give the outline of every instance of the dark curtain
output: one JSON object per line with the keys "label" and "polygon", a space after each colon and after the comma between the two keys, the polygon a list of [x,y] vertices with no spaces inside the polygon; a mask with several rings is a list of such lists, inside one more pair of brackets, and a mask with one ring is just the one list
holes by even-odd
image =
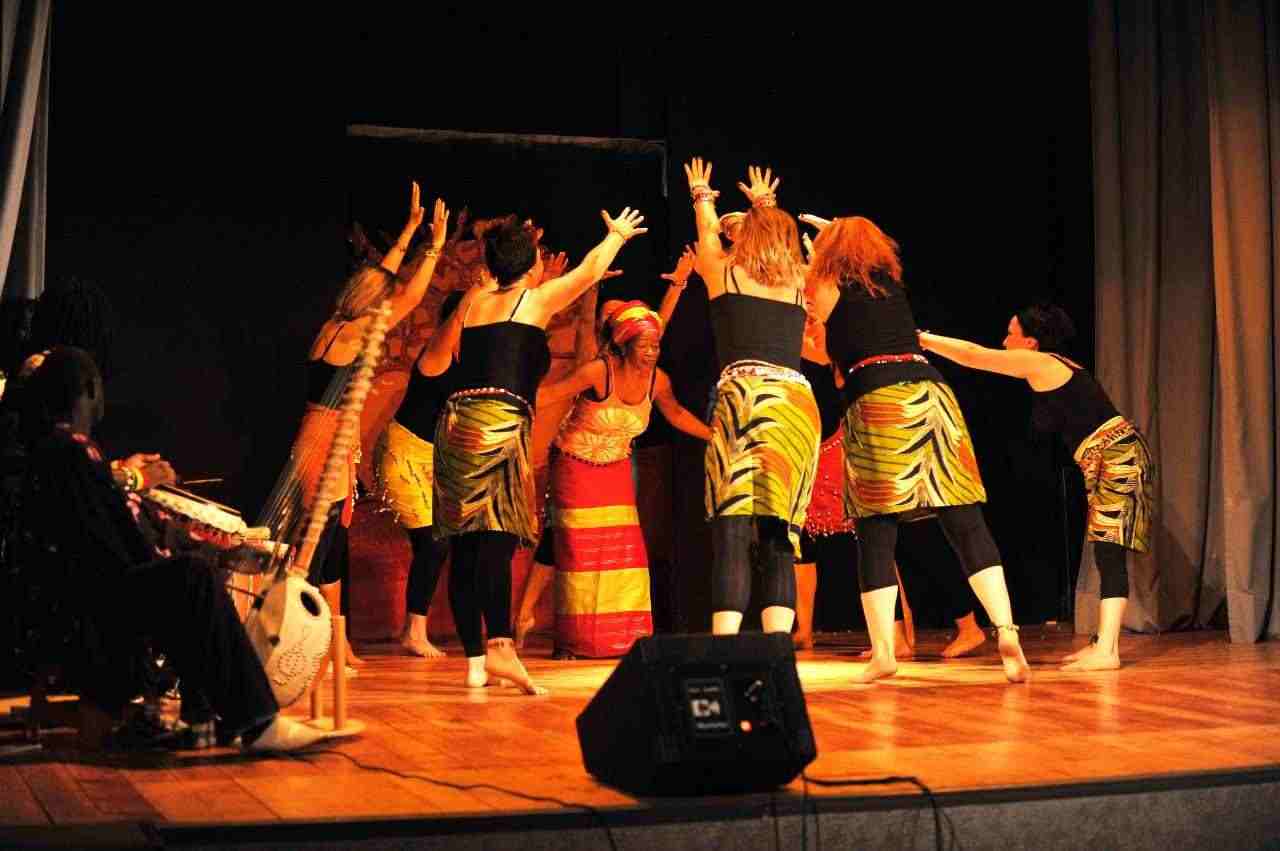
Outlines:
{"label": "dark curtain", "polygon": [[[1280,236],[1275,224],[1280,78],[1277,73],[1277,32],[1280,16],[1276,3],[1181,0],[1175,2],[1095,0],[1091,8],[1091,73],[1093,112],[1096,268],[1096,373],[1116,403],[1148,436],[1158,465],[1156,526],[1153,552],[1130,560],[1133,594],[1125,624],[1131,629],[1154,631],[1215,624],[1224,610],[1233,641],[1251,642],[1280,633],[1274,592],[1277,584],[1276,407],[1277,316],[1275,263]],[[1098,590],[1097,572],[1087,551],[1076,592],[1076,629],[1093,632]]]}
{"label": "dark curtain", "polygon": [[0,167],[3,171],[2,198],[0,205],[0,293],[5,299],[38,297],[43,288],[46,232],[46,206],[51,0],[3,0],[0,11]]}

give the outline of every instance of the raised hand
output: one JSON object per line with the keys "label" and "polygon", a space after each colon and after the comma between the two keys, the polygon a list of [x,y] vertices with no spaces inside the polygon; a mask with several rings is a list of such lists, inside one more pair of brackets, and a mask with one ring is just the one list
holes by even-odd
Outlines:
{"label": "raised hand", "polygon": [[544,269],[543,280],[548,280],[560,277],[564,274],[568,266],[568,260],[566,252],[560,252],[555,254],[549,254],[544,261]]}
{"label": "raised hand", "polygon": [[667,280],[677,286],[685,286],[689,277],[694,270],[695,254],[692,246],[686,245],[682,254],[678,260],[675,268],[672,272],[660,274],[660,278]]}
{"label": "raised hand", "polygon": [[757,166],[749,166],[748,171],[749,185],[740,182],[736,185],[744,193],[754,206],[767,204],[772,205],[780,179],[773,176],[770,168],[761,169]]}
{"label": "raised hand", "polygon": [[700,187],[710,187],[712,164],[704,161],[699,157],[694,157],[690,163],[683,165],[686,174],[690,190]]}
{"label": "raised hand", "polygon": [[[445,205],[443,199],[437,198],[434,204],[432,226],[432,247],[437,253],[443,248],[448,234],[447,228],[449,215],[449,211]],[[415,182],[415,203],[417,192],[417,186]],[[419,214],[422,207],[418,206]]]}
{"label": "raised hand", "polygon": [[420,202],[420,188],[418,182],[414,181],[411,184],[411,196],[408,220],[406,224],[406,231],[413,233],[420,225],[424,218],[425,212]]}
{"label": "raised hand", "polygon": [[616,233],[626,241],[635,236],[646,233],[648,229],[639,226],[645,218],[638,212],[626,206],[617,218],[612,218],[606,211],[602,210],[601,214],[610,232]]}
{"label": "raised hand", "polygon": [[450,236],[448,241],[453,242],[459,240],[469,219],[469,208],[464,207],[457,215],[453,232]]}

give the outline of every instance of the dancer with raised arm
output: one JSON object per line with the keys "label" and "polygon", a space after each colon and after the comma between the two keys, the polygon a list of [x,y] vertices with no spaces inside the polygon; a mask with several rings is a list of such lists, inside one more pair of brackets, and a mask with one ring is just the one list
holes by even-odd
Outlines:
{"label": "dancer with raised arm", "polygon": [[777,181],[768,169],[749,168],[749,184],[737,184],[753,205],[738,224],[731,250],[723,250],[711,181],[712,165],[697,158],[685,166],[697,224],[696,269],[707,285],[710,318],[721,368],[712,418],[712,437],[705,456],[706,512],[712,527],[712,631],[716,634],[737,634],[752,595],[753,576],[758,576],[763,630],[790,633],[795,619],[796,591],[795,563],[815,478],[821,427],[817,402],[801,370],[801,350],[806,318],[804,302],[804,263],[795,219],[776,205]]}
{"label": "dancer with raised arm", "polygon": [[844,422],[846,512],[856,519],[861,546],[859,569],[863,606],[872,643],[872,657],[857,679],[866,683],[895,674],[894,611],[898,590],[893,563],[900,514],[922,508],[933,508],[997,634],[1005,675],[1010,682],[1024,682],[1031,674],[1018,639],[1000,557],[979,506],[986,498],[968,429],[952,390],[922,353],[905,291],[896,243],[864,217],[840,218],[832,222],[804,217],[807,223],[822,224],[809,270],[809,302],[815,317],[825,323],[828,352],[843,372],[845,398],[849,404]]}
{"label": "dancer with raised arm", "polygon": [[512,216],[483,233],[485,276],[481,283],[469,290],[458,310],[432,339],[424,355],[427,370],[442,370],[459,344],[455,383],[438,423],[435,444],[434,523],[438,537],[451,539],[452,565],[449,592],[455,620],[468,660],[467,686],[483,687],[491,676],[512,681],[526,694],[546,693],[534,683],[515,653],[511,620],[511,560],[518,543],[533,544],[537,537],[529,440],[537,384],[549,369],[550,355],[544,328],[552,316],[600,280],[624,243],[645,230],[639,213],[627,208],[615,219],[602,211],[608,234],[572,271],[533,288],[543,273],[534,230]]}
{"label": "dancer with raised arm", "polygon": [[1074,333],[1074,326],[1067,314],[1056,305],[1039,305],[1023,309],[1009,320],[1002,350],[988,348],[966,341],[926,332],[918,334],[922,347],[963,365],[1026,380],[1033,392],[1032,425],[1039,430],[1059,433],[1084,475],[1087,506],[1086,541],[1092,542],[1101,581],[1098,634],[1088,647],[1063,659],[1065,670],[1090,671],[1120,668],[1119,641],[1129,590],[1125,551],[1148,552],[1153,507],[1154,467],[1145,441],[1132,422],[1121,415],[1097,380],[1078,364],[1059,353]]}
{"label": "dancer with raised arm", "polygon": [[[435,201],[432,224],[432,239],[412,277],[404,282],[397,275],[413,236],[424,218],[418,183],[412,183],[409,217],[400,235],[378,265],[364,265],[349,278],[336,299],[334,311],[313,339],[307,364],[306,385],[306,408],[291,455],[292,470],[300,484],[301,510],[293,513],[294,521],[301,520],[315,495],[322,466],[338,424],[337,405],[341,398],[341,380],[354,363],[367,328],[378,306],[388,298],[391,302],[390,326],[394,326],[417,306],[425,294],[447,235],[448,211],[440,198]],[[348,463],[348,485],[345,498],[333,504],[330,517],[314,555],[309,580],[320,588],[333,612],[341,611],[341,581],[347,573],[349,550],[347,530],[352,518],[358,458],[353,454]],[[348,664],[358,667],[363,662],[348,649]]]}
{"label": "dancer with raised arm", "polygon": [[556,596],[555,657],[560,658],[621,656],[626,653],[636,639],[653,633],[647,555],[637,511],[631,456],[633,440],[646,430],[654,403],[674,427],[703,440],[711,439],[710,429],[677,402],[668,375],[657,367],[663,323],[661,316],[639,301],[614,303],[603,327],[609,344],[601,357],[586,364],[563,380],[540,389],[539,404],[576,396],[575,403],[553,443],[548,517],[537,561],[556,565]]}

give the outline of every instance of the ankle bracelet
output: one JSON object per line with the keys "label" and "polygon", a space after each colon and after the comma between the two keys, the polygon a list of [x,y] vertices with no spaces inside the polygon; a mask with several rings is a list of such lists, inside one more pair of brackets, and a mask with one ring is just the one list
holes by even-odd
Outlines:
{"label": "ankle bracelet", "polygon": [[1015,633],[1019,633],[1019,626],[1015,624],[1007,624],[1005,625],[993,625],[992,630],[992,637],[997,639],[1001,630],[1011,631]]}

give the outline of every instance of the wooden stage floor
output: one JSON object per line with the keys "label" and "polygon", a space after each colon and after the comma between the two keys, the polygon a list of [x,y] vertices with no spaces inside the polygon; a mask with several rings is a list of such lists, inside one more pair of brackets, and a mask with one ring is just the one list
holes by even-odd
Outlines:
{"label": "wooden stage floor", "polygon": [[[799,668],[820,753],[808,774],[821,779],[913,774],[936,791],[1001,789],[1280,767],[1280,644],[1230,645],[1222,632],[1124,637],[1125,667],[1117,672],[1066,675],[1052,663],[1084,639],[1028,626],[1022,636],[1035,672],[1033,683],[1006,685],[990,640],[984,656],[943,662],[937,655],[947,637],[940,632],[923,635],[920,655],[902,664],[898,677],[869,687],[850,684],[863,635],[820,635],[818,650],[799,654]],[[7,827],[118,821],[199,824],[491,814],[559,808],[485,786],[460,790],[374,768],[467,786],[481,784],[603,808],[662,808],[663,800],[637,800],[598,784],[583,770],[573,720],[611,670],[614,662],[554,662],[544,641],[525,653],[530,669],[552,693],[545,698],[520,697],[511,688],[465,689],[458,645],[450,658],[433,662],[400,655],[395,645],[364,647],[369,663],[351,683],[351,715],[368,723],[365,735],[301,757],[247,758],[229,750],[166,754],[80,754],[70,730],[47,733],[45,752],[0,760],[0,825]],[[908,785],[829,789],[808,787],[812,796],[912,794]],[[801,794],[799,780],[783,794]]]}

